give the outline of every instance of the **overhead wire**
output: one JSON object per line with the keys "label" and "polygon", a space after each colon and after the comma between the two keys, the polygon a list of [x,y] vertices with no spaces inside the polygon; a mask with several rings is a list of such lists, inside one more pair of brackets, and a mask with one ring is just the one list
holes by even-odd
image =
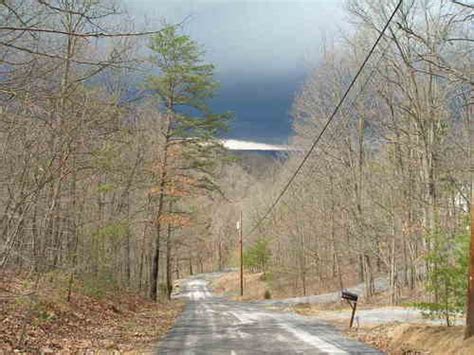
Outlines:
{"label": "overhead wire", "polygon": [[392,12],[391,15],[385,24],[361,65],[345,91],[344,94],[336,106],[332,113],[315,139],[297,167],[273,202],[268,209],[252,228],[248,234],[249,235],[253,233],[273,211],[287,191],[299,173],[320,141],[322,137],[338,113],[363,70],[372,56],[375,50],[402,4],[404,0],[399,0],[395,8]]}
{"label": "overhead wire", "polygon": [[[350,110],[345,114],[343,118],[333,129],[328,139],[328,143],[320,149],[323,155],[329,155],[328,151],[332,149],[336,143],[336,138],[340,137],[339,133],[341,130],[343,131],[347,128],[350,123],[353,114],[354,108],[354,104],[359,96],[364,92],[370,82],[375,78],[374,75],[380,63],[384,57],[384,52],[388,49],[389,45],[387,45],[381,52],[381,54],[376,62],[373,66],[371,71],[367,74],[366,79],[355,96],[353,97],[351,101],[347,106]],[[316,163],[310,167],[310,174],[317,174],[317,168],[321,165]],[[300,189],[301,185],[296,187],[296,189]],[[323,161],[319,159],[318,163]],[[286,204],[284,201],[282,203]]]}

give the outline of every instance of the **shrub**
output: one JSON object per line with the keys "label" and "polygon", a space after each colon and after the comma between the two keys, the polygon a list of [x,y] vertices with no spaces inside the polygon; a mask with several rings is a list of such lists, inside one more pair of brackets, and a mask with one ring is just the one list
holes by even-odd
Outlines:
{"label": "shrub", "polygon": [[271,252],[269,246],[269,240],[265,239],[259,239],[256,243],[245,251],[244,258],[244,263],[246,267],[253,271],[260,271],[265,272],[271,257]]}
{"label": "shrub", "polygon": [[92,297],[99,299],[105,297],[107,293],[113,292],[118,289],[118,285],[116,281],[111,274],[106,273],[102,273],[97,275],[85,275],[81,278],[82,280],[82,285],[81,292],[86,295]]}
{"label": "shrub", "polygon": [[451,326],[453,322],[454,317],[463,313],[465,309],[467,286],[468,258],[469,246],[469,234],[463,234],[451,239],[447,236],[439,232],[432,237],[433,245],[433,249],[427,256],[427,260],[431,266],[425,287],[428,292],[433,295],[434,301],[430,302],[422,302],[414,304],[423,311],[423,314],[431,318],[436,318],[445,319],[447,326]]}

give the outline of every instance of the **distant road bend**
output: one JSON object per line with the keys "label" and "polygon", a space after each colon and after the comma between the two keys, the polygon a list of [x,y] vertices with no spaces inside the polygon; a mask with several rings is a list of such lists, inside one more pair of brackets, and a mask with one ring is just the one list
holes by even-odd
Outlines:
{"label": "distant road bend", "polygon": [[188,303],[186,308],[171,331],[162,342],[158,349],[158,354],[292,354],[380,354],[380,352],[358,342],[345,337],[332,327],[323,322],[289,313],[278,312],[267,309],[263,306],[256,303],[235,302],[212,296],[209,290],[207,277],[202,276],[189,279],[181,284],[181,289],[177,297],[187,299]]}

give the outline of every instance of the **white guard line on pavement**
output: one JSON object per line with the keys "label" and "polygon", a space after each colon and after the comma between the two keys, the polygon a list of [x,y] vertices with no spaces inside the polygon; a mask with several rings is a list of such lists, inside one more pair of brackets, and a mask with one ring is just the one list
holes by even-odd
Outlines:
{"label": "white guard line on pavement", "polygon": [[307,343],[312,345],[319,350],[332,354],[347,354],[347,352],[325,341],[320,338],[309,333],[292,327],[284,323],[280,323],[281,327],[294,335],[301,340]]}

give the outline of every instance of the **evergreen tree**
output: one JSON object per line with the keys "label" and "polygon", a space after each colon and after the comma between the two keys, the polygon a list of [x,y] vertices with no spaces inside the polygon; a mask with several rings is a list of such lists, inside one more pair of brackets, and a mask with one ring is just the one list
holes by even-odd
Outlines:
{"label": "evergreen tree", "polygon": [[[157,177],[158,186],[155,192],[155,198],[157,203],[156,220],[156,233],[154,253],[152,260],[151,281],[149,295],[151,299],[156,299],[160,249],[161,229],[165,217],[168,225],[177,219],[164,214],[165,199],[174,203],[181,197],[204,191],[212,191],[219,189],[212,179],[219,164],[222,148],[216,136],[226,128],[229,117],[229,113],[221,114],[212,113],[207,102],[215,95],[218,85],[214,78],[214,66],[203,62],[203,51],[189,36],[178,34],[176,27],[170,26],[160,33],[152,37],[149,47],[152,52],[149,62],[158,69],[159,74],[148,77],[146,83],[146,89],[158,99],[158,104],[164,120],[163,129],[164,142]],[[171,294],[171,280],[168,280],[168,294]],[[167,244],[169,250],[170,227],[168,228]]]}
{"label": "evergreen tree", "polygon": [[421,302],[416,304],[423,312],[427,316],[431,318],[445,319],[447,327],[453,325],[454,318],[465,312],[466,300],[465,296],[467,289],[468,254],[469,234],[461,234],[452,239],[438,231],[432,237],[434,246],[430,253],[427,255],[427,259],[431,266],[425,287],[428,292],[434,296],[432,302]]}
{"label": "evergreen tree", "polygon": [[246,267],[252,270],[266,272],[268,264],[271,258],[271,251],[269,245],[269,239],[258,239],[252,247],[248,248],[244,256],[244,262]]}

